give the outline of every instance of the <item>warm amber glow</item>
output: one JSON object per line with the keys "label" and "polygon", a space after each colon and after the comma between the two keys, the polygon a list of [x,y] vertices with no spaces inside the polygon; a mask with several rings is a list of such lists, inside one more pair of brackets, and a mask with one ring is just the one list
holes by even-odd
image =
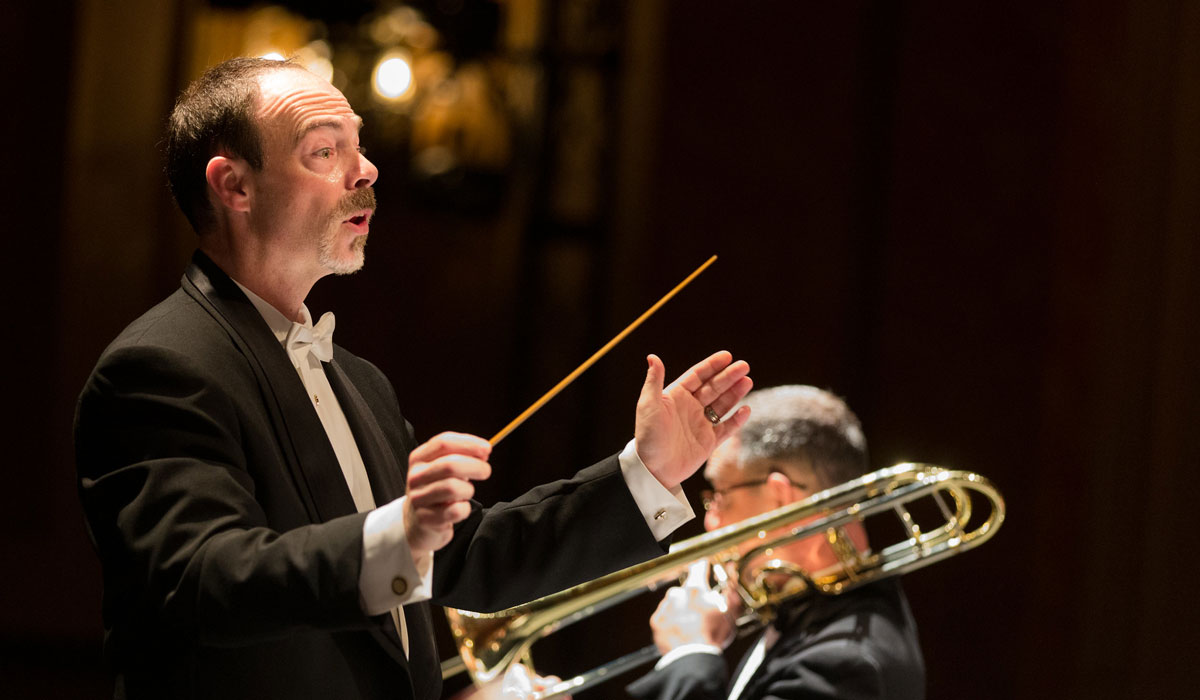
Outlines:
{"label": "warm amber glow", "polygon": [[295,55],[295,59],[309,71],[322,78],[331,82],[334,74],[334,68],[331,60],[332,50],[328,43],[322,40],[315,40],[300,48]]}
{"label": "warm amber glow", "polygon": [[374,90],[379,96],[391,100],[405,99],[411,96],[414,86],[412,69],[407,57],[395,53],[391,53],[384,56],[376,66],[373,76],[372,83]]}

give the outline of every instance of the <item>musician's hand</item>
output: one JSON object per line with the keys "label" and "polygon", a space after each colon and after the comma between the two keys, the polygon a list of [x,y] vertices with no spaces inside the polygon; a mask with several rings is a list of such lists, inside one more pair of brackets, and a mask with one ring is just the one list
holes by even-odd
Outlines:
{"label": "musician's hand", "polygon": [[[503,700],[525,700],[535,693],[543,693],[561,681],[558,676],[540,676],[532,672],[524,664],[518,663],[510,667],[506,672],[503,678],[500,697]],[[564,700],[571,700],[571,696],[563,695]]]}
{"label": "musician's hand", "polygon": [[453,525],[465,519],[470,513],[470,500],[475,492],[472,482],[490,477],[491,468],[487,461],[491,448],[487,440],[467,434],[444,432],[415,448],[409,455],[404,523],[408,543],[415,556],[420,551],[435,551],[446,545],[453,535]]}
{"label": "musician's hand", "polygon": [[735,637],[735,610],[729,606],[727,597],[719,591],[711,589],[708,584],[708,562],[704,560],[693,565],[683,585],[669,589],[650,620],[655,643],[661,653],[665,654],[678,647],[689,644],[705,644],[724,649]]}
{"label": "musician's hand", "polygon": [[[510,667],[502,678],[477,688],[473,686],[466,689],[453,696],[452,700],[528,700],[535,693],[542,693],[562,681],[558,676],[539,676],[528,669],[525,665],[518,663]],[[571,695],[562,695],[563,700],[571,700]]]}
{"label": "musician's hand", "polygon": [[655,354],[648,357],[648,371],[637,405],[635,428],[636,449],[646,467],[667,489],[673,488],[695,472],[707,459],[713,449],[737,430],[749,418],[749,408],[744,406],[715,426],[706,415],[705,407],[711,407],[719,417],[732,409],[752,388],[748,364],[743,361],[734,362],[730,352],[720,351],[692,367],[664,390],[665,367]]}

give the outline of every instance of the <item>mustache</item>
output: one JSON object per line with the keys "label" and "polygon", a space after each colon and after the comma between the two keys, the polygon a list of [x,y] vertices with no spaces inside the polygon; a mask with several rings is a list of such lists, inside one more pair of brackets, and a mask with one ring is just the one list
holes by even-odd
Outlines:
{"label": "mustache", "polygon": [[341,199],[335,214],[335,219],[342,220],[351,216],[360,210],[368,208],[372,209],[376,209],[376,199],[372,186],[356,189],[345,196]]}

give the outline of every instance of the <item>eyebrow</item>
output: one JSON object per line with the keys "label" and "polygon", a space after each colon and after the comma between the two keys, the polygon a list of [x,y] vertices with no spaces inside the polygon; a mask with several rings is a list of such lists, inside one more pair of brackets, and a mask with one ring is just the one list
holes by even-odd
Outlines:
{"label": "eyebrow", "polygon": [[[299,144],[307,134],[317,129],[324,128],[331,128],[339,131],[343,130],[343,124],[342,120],[334,119],[325,119],[311,122],[303,126],[297,134],[294,143]],[[357,129],[361,130],[364,122],[357,114],[353,116]]]}

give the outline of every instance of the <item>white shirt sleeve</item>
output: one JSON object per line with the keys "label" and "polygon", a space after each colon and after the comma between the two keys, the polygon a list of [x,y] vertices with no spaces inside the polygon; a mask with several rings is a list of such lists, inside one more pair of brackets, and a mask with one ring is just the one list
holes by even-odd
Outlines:
{"label": "white shirt sleeve", "polygon": [[395,607],[431,599],[433,556],[427,552],[416,562],[407,541],[403,523],[403,504],[408,497],[404,496],[371,511],[365,519],[363,530],[363,554],[359,583],[363,609],[370,615],[384,614]]}
{"label": "white shirt sleeve", "polygon": [[661,657],[655,666],[655,670],[659,670],[665,667],[674,661],[684,656],[699,653],[705,653],[719,656],[723,653],[720,648],[712,645],[697,643],[682,645],[673,649]]}
{"label": "white shirt sleeve", "polygon": [[682,488],[678,486],[670,490],[666,489],[649,471],[637,453],[634,440],[630,440],[618,457],[623,476],[637,505],[656,540],[663,540],[683,524],[691,520],[695,515],[683,492]]}

